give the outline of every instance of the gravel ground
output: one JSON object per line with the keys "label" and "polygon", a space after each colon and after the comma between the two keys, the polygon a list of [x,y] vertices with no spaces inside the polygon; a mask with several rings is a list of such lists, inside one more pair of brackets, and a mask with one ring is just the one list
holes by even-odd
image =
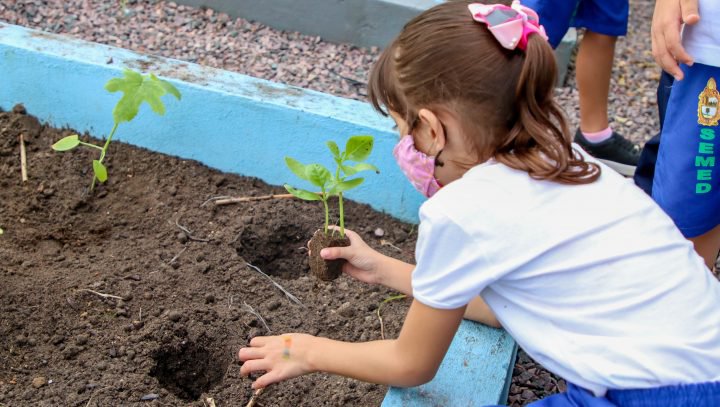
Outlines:
{"label": "gravel ground", "polygon": [[[129,1],[124,11],[117,2],[91,0],[48,1],[32,0],[4,0],[0,5],[0,20],[29,27],[70,35],[87,40],[130,49],[135,51],[175,58],[325,92],[344,97],[363,100],[366,95],[365,85],[370,67],[378,54],[378,50],[324,42],[321,38],[274,30],[263,25],[240,19],[233,19],[224,14],[182,6],[162,1]],[[653,1],[631,0],[631,12],[628,36],[619,40],[611,90],[610,112],[613,128],[641,144],[658,130],[655,93],[660,71],[652,61],[649,32]],[[517,407],[549,394],[565,390],[565,383],[543,369],[521,351],[515,368],[509,403]],[[571,67],[566,86],[557,90],[559,101],[567,111],[573,127],[577,126],[577,91]]]}

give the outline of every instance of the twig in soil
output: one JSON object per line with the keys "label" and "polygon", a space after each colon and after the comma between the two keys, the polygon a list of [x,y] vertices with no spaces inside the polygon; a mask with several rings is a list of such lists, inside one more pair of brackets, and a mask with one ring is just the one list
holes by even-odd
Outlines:
{"label": "twig in soil", "polygon": [[25,143],[23,134],[20,134],[20,148],[21,170],[21,177],[23,182],[27,182],[28,180],[27,169],[27,163]]}
{"label": "twig in soil", "polygon": [[256,390],[246,406],[247,407],[254,407],[256,403],[258,397],[262,394],[265,389],[266,388],[261,388]]}
{"label": "twig in soil", "polygon": [[208,199],[199,206],[202,207],[203,207],[207,205],[208,203],[219,200],[228,199],[233,198],[230,196],[215,196],[217,197],[212,197]]}
{"label": "twig in soil", "polygon": [[380,322],[381,334],[381,339],[385,340],[384,327],[384,322],[381,314],[381,310],[384,304],[394,301],[406,298],[408,296],[404,294],[400,294],[398,295],[392,296],[385,299],[381,302],[377,309],[376,313]]}
{"label": "twig in soil", "polygon": [[260,321],[264,326],[268,332],[268,333],[272,333],[272,332],[264,318],[251,306],[245,302],[243,302],[245,309],[250,313],[260,320]]}
{"label": "twig in soil", "polygon": [[179,224],[179,220],[175,220],[175,225],[182,231],[186,234],[188,239],[193,241],[204,242],[209,242],[209,239],[204,239],[195,237],[190,230],[186,227]]}
{"label": "twig in soil", "polygon": [[187,246],[185,246],[182,250],[171,259],[168,263],[169,264],[171,264],[175,262],[179,257],[182,254],[187,250]]}
{"label": "twig in soil", "polygon": [[380,242],[382,246],[388,246],[398,251],[398,252],[402,252],[402,249],[401,249],[390,242],[384,239],[380,241]]}
{"label": "twig in soil", "polygon": [[101,293],[93,290],[87,289],[81,289],[78,291],[83,291],[92,293],[106,299],[108,298],[119,299],[117,300],[122,300],[122,297],[117,296],[109,294]]}
{"label": "twig in soil", "polygon": [[296,297],[283,288],[283,287],[272,279],[272,278],[257,267],[247,262],[246,265],[261,274],[269,280],[276,287],[283,292],[288,299],[293,302],[299,305],[304,306],[304,304]]}
{"label": "twig in soil", "polygon": [[226,205],[236,203],[248,202],[264,200],[277,199],[291,199],[295,197],[291,194],[272,194],[270,195],[259,196],[249,197],[219,197],[216,199],[214,201],[216,205]]}

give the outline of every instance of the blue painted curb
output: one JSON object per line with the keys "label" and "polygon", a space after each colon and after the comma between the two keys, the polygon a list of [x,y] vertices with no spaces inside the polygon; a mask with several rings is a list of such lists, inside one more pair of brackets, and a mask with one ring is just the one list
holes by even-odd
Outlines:
{"label": "blue painted curb", "polygon": [[[56,127],[66,126],[98,136],[106,136],[113,124],[111,111],[120,96],[105,91],[103,86],[110,78],[119,76],[124,67],[146,72],[150,71],[172,82],[184,94],[181,103],[166,97],[167,115],[161,118],[151,113],[145,104],[135,121],[121,125],[116,135],[118,140],[163,153],[196,160],[222,171],[257,177],[271,184],[295,182],[294,176],[284,165],[283,156],[289,155],[303,162],[333,163],[324,143],[331,138],[342,146],[347,137],[357,134],[375,135],[375,149],[369,161],[381,169],[381,175],[367,174],[364,186],[348,193],[347,197],[407,221],[417,221],[417,211],[424,199],[405,179],[390,154],[397,140],[391,121],[378,115],[369,104],[175,60],[143,55],[120,49],[0,23],[0,107],[7,110],[17,103],[23,103],[31,114]],[[431,394],[439,400],[450,400],[450,406],[467,405],[453,401],[474,394],[473,402],[487,399],[489,404],[504,402],[514,360],[515,344],[505,332],[464,321],[434,382],[416,388],[390,391],[384,406],[404,405],[423,406],[417,397]]]}
{"label": "blue painted curb", "polygon": [[516,347],[515,342],[506,331],[487,327],[481,324],[465,320],[461,324],[435,378],[427,384],[411,388],[391,388],[382,403],[382,407],[426,407],[449,406],[454,407],[496,405],[505,403],[508,395],[510,380],[514,366]]}

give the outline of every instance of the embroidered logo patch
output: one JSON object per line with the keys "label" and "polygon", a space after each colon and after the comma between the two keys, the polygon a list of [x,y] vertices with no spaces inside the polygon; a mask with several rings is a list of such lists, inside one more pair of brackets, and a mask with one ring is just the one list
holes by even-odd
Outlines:
{"label": "embroidered logo patch", "polygon": [[718,105],[720,98],[720,92],[718,92],[715,79],[711,77],[708,81],[706,86],[699,96],[698,109],[698,124],[705,126],[717,126],[720,115],[718,109]]}

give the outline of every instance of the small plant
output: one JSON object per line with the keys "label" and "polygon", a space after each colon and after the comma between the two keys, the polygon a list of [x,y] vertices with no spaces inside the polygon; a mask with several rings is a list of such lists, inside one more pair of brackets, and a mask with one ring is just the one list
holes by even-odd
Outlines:
{"label": "small plant", "polygon": [[71,150],[80,145],[100,150],[99,159],[93,161],[92,166],[94,175],[90,189],[93,190],[97,180],[103,183],[108,179],[107,169],[103,163],[110,143],[120,123],[132,121],[138,114],[140,106],[143,102],[147,103],[156,114],[165,115],[165,106],[160,97],[168,93],[180,100],[182,95],[173,85],[166,81],[158,78],[153,74],[145,75],[127,69],[123,72],[123,77],[110,79],[105,85],[105,89],[112,93],[120,91],[123,95],[113,110],[114,125],[107,139],[102,147],[97,145],[80,141],[79,136],[75,134],[66,137],[51,145],[54,151],[66,151]]}
{"label": "small plant", "polygon": [[[372,171],[379,172],[375,166],[364,162],[371,154],[374,142],[373,137],[368,135],[351,136],[346,143],[345,150],[341,151],[336,143],[332,141],[326,142],[335,163],[335,169],[334,174],[323,165],[315,163],[305,165],[290,157],[285,157],[285,162],[292,172],[298,177],[309,182],[320,189],[320,193],[295,188],[287,184],[284,185],[288,192],[301,199],[311,201],[322,201],[324,210],[325,219],[322,231],[318,230],[310,241],[311,256],[310,263],[312,271],[320,278],[324,280],[333,280],[340,275],[343,261],[336,260],[325,262],[319,256],[319,251],[325,247],[348,246],[350,242],[345,236],[343,193],[357,187],[364,182],[364,178],[356,178],[348,179],[363,171]],[[329,234],[329,209],[328,200],[334,196],[338,196],[340,235],[339,240]]]}

